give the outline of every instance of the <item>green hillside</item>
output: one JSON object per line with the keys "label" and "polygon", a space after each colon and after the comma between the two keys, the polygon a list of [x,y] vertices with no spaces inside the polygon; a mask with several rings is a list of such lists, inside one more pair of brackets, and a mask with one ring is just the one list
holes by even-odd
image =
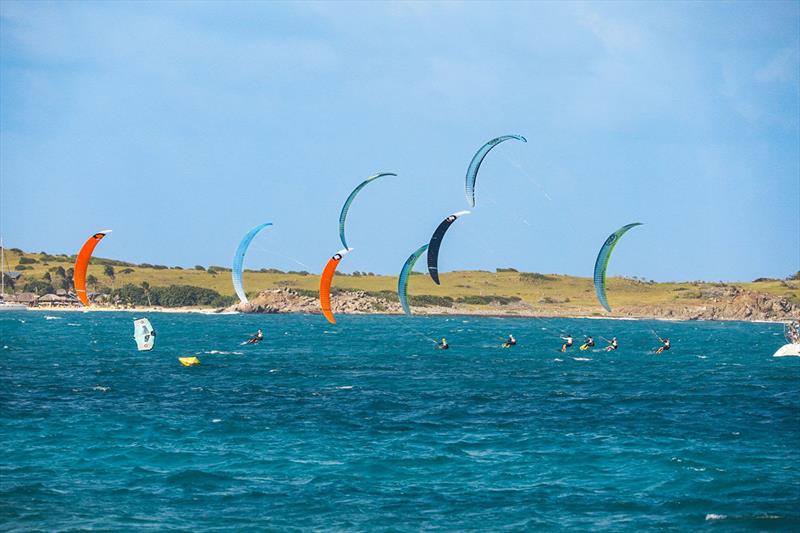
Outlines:
{"label": "green hillside", "polygon": [[[457,303],[478,306],[494,306],[518,303],[541,307],[599,308],[591,279],[571,276],[518,272],[512,269],[499,269],[498,272],[462,271],[441,274],[442,285],[435,285],[427,275],[414,273],[409,283],[409,293],[416,305]],[[800,283],[795,275],[793,280],[762,280],[746,283],[671,282],[658,283],[626,278],[609,278],[607,288],[610,302],[614,307],[682,304],[699,305],[722,287],[734,286],[787,299],[793,303],[800,304]],[[210,289],[232,302],[234,294],[229,268],[197,266],[191,269],[145,264],[135,264],[95,257],[88,268],[89,291],[106,292],[129,285],[141,287],[144,281],[152,288],[180,285]],[[74,256],[22,252],[17,249],[6,249],[6,271],[19,271],[23,274],[15,283],[14,291],[53,292],[59,288],[69,289]],[[307,293],[317,293],[319,277],[305,272],[282,272],[272,269],[263,271],[246,271],[243,283],[250,294],[264,289],[288,287]],[[348,274],[339,273],[334,280],[334,288],[342,290],[359,290],[395,299],[397,278],[393,276]]]}

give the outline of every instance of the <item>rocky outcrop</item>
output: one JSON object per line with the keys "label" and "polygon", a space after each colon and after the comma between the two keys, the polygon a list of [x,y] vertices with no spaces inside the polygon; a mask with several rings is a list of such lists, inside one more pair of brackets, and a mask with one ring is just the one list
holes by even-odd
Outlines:
{"label": "rocky outcrop", "polygon": [[728,293],[720,297],[712,297],[709,305],[702,311],[697,313],[691,318],[696,319],[719,320],[775,320],[796,319],[800,314],[800,308],[785,299],[761,293],[750,292],[734,287],[728,287]]}
{"label": "rocky outcrop", "polygon": [[686,305],[627,307],[619,310],[623,315],[634,317],[645,317],[662,318],[678,320],[733,320],[756,321],[779,321],[800,318],[800,307],[783,298],[761,293],[752,292],[733,286],[715,287],[702,290],[700,296],[704,303],[700,305]]}
{"label": "rocky outcrop", "polygon": [[[264,290],[247,304],[236,304],[226,310],[246,313],[321,313],[319,299],[314,297],[304,295],[290,288]],[[362,291],[342,291],[331,297],[331,306],[334,313],[362,314],[367,313],[399,313],[403,311],[398,303],[370,295]]]}
{"label": "rocky outcrop", "polygon": [[[689,305],[680,303],[647,305],[619,306],[609,317],[655,318],[677,320],[754,320],[777,321],[800,318],[800,307],[783,298],[749,291],[733,286],[704,288],[699,295],[703,303],[699,305]],[[530,305],[522,301],[512,305],[480,306],[456,304],[452,307],[414,307],[414,313],[422,315],[455,314],[514,316],[558,316],[562,317],[601,316],[597,311],[597,307],[573,306],[565,302],[558,305]],[[264,290],[248,303],[231,306],[226,310],[247,313],[308,313],[317,314],[321,312],[318,298],[306,295],[290,288]],[[399,303],[358,291],[341,291],[331,297],[333,313],[358,314],[379,313],[396,314],[403,312]]]}

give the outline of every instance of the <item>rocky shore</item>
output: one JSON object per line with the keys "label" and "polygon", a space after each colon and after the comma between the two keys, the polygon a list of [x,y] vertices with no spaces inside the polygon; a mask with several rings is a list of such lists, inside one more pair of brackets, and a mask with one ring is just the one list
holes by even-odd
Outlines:
{"label": "rocky shore", "polygon": [[[451,307],[427,306],[414,308],[414,313],[420,315],[437,315],[460,314],[501,316],[647,318],[678,320],[718,320],[781,321],[800,318],[800,307],[783,298],[752,292],[736,287],[729,286],[703,290],[701,304],[696,305],[676,304],[621,306],[609,314],[595,307],[577,306],[566,303],[548,303],[536,305],[520,302],[504,305],[477,305],[455,304]],[[320,313],[318,298],[302,294],[290,288],[264,290],[247,304],[235,304],[225,311],[248,313]],[[331,297],[333,314],[401,314],[402,310],[399,303],[358,291],[342,291]]]}

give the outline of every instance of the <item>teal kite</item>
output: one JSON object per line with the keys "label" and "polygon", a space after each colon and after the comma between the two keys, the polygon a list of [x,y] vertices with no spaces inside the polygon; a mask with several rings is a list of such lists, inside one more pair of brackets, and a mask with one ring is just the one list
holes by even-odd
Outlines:
{"label": "teal kite", "polygon": [[348,211],[357,194],[369,183],[383,176],[396,176],[396,174],[387,172],[388,173],[378,173],[368,177],[368,178],[356,187],[350,194],[346,200],[341,210],[339,220],[339,232],[341,241],[345,249],[350,249],[346,241],[345,232],[345,223]]}
{"label": "teal kite", "polygon": [[407,296],[407,287],[410,275],[416,263],[422,254],[427,250],[429,245],[425,244],[412,253],[403,265],[398,281],[398,296],[402,307],[406,315],[410,315],[411,314],[408,303]]}
{"label": "teal kite", "polygon": [[273,224],[268,222],[259,225],[250,230],[242,239],[235,253],[232,266],[232,279],[234,288],[237,295],[242,303],[249,303],[243,287],[242,279],[244,259],[247,250],[255,236],[263,229]]}
{"label": "teal kite", "polygon": [[610,235],[605,241],[597,257],[594,270],[594,283],[597,296],[601,304],[609,313],[611,310],[606,298],[606,272],[611,253],[619,240],[625,233],[634,227],[641,225],[641,223],[632,223],[622,227]]}
{"label": "teal kite", "polygon": [[522,135],[505,135],[491,140],[486,143],[476,152],[471,161],[467,170],[466,177],[466,197],[467,201],[471,207],[475,207],[475,186],[478,172],[484,159],[494,147],[507,140],[514,139],[526,143],[528,142]]}

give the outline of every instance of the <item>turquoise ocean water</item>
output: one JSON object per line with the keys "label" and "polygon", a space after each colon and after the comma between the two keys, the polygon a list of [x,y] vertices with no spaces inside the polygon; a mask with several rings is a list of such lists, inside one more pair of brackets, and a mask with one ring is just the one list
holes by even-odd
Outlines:
{"label": "turquoise ocean water", "polygon": [[[266,316],[149,314],[158,333],[156,350],[144,354],[134,350],[131,313],[49,313],[38,311],[0,314],[0,529],[61,531],[81,529],[214,531],[263,530],[560,530],[800,529],[800,359],[770,357],[783,342],[781,325],[772,324],[442,317],[341,316],[338,326],[330,326],[319,316],[283,315]],[[620,337],[621,350],[558,353],[562,333]],[[652,329],[673,340],[674,349],[662,356],[651,355],[657,343]],[[259,327],[265,329],[266,341],[257,347],[238,345]],[[453,349],[438,352],[429,338],[445,335]],[[202,365],[182,368],[176,357],[197,354]],[[501,338],[512,332],[520,345],[501,350]]]}

